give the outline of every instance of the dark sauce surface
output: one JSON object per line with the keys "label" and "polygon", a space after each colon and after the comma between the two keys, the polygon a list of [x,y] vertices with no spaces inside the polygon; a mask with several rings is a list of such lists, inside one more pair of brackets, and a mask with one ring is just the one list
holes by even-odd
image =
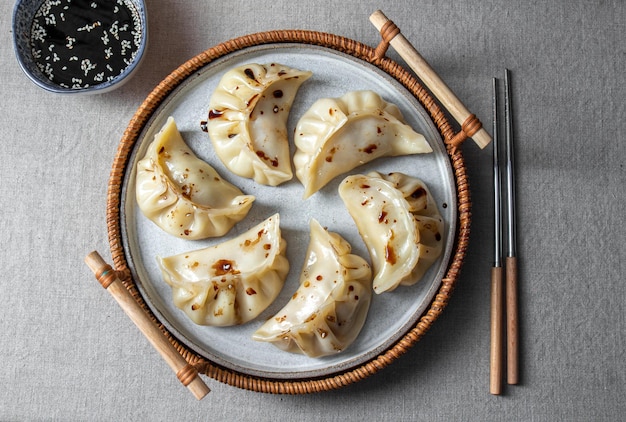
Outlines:
{"label": "dark sauce surface", "polygon": [[141,44],[141,28],[139,15],[133,4],[128,0],[45,0],[35,15],[31,29],[31,50],[38,67],[49,80],[63,87],[77,89],[97,85],[110,80],[121,74],[133,60]]}

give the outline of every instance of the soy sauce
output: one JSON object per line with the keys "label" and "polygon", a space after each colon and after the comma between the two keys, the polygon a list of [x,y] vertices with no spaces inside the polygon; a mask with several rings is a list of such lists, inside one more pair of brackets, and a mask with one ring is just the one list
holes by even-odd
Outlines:
{"label": "soy sauce", "polygon": [[121,74],[133,62],[141,43],[141,28],[139,15],[134,5],[128,0],[45,0],[36,12],[31,29],[31,50],[36,63],[41,72],[51,81],[60,86],[73,89],[79,89],[100,84],[110,80]]}

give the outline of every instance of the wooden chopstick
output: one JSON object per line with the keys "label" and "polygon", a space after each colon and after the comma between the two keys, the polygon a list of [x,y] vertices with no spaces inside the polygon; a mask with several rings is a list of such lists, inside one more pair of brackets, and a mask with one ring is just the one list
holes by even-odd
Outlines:
{"label": "wooden chopstick", "polygon": [[503,331],[504,311],[503,270],[501,260],[502,255],[501,180],[499,142],[498,103],[498,88],[497,79],[493,78],[493,177],[494,199],[494,265],[491,272],[491,322],[490,329],[491,333],[490,354],[490,393],[496,395],[502,394],[503,367]]}
{"label": "wooden chopstick", "polygon": [[519,380],[519,356],[518,333],[517,261],[516,244],[516,221],[515,188],[514,153],[513,141],[512,102],[512,94],[509,69],[505,69],[505,109],[506,143],[507,203],[508,247],[506,262],[506,292],[507,348],[507,384],[517,384]]}
{"label": "wooden chopstick", "polygon": [[92,271],[100,283],[115,299],[124,311],[174,371],[179,379],[199,401],[211,391],[198,374],[195,368],[189,364],[166,338],[159,328],[135,300],[117,276],[115,271],[101,257],[95,250],[85,257],[85,262]]}
{"label": "wooden chopstick", "polygon": [[[471,116],[470,112],[420,54],[402,34],[399,32],[388,42],[406,62],[421,80],[424,84],[450,113],[461,126]],[[481,148],[485,147],[492,141],[491,137],[483,127],[471,136],[475,143]],[[391,21],[379,10],[370,15],[370,20],[377,30],[381,31],[384,25]]]}

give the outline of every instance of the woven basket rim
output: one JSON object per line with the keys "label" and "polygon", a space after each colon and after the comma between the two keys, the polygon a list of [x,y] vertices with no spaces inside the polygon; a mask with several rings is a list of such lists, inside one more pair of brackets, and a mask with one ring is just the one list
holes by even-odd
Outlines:
{"label": "woven basket rim", "polygon": [[[125,286],[137,302],[159,326],[168,339],[187,361],[201,373],[229,385],[248,390],[267,393],[288,394],[298,394],[318,392],[336,389],[362,380],[380,371],[404,354],[422,338],[445,308],[459,276],[469,241],[469,231],[471,219],[471,202],[464,158],[460,149],[450,143],[456,134],[446,114],[431,95],[412,74],[396,62],[386,57],[376,57],[374,49],[364,44],[341,36],[315,31],[293,30],[275,30],[242,36],[219,44],[195,56],[177,68],[153,89],[136,111],[123,134],[113,163],[108,186],[106,215],[109,241],[114,267],[120,274]],[[150,118],[162,102],[179,84],[199,69],[219,58],[246,48],[261,45],[283,43],[297,43],[321,46],[344,53],[374,65],[401,83],[425,109],[443,138],[453,170],[457,197],[457,234],[446,273],[435,296],[416,324],[392,346],[378,356],[352,369],[316,379],[269,379],[240,373],[220,366],[199,355],[177,339],[150,310],[131,276],[124,250],[120,218],[124,178],[132,151],[137,139]]]}

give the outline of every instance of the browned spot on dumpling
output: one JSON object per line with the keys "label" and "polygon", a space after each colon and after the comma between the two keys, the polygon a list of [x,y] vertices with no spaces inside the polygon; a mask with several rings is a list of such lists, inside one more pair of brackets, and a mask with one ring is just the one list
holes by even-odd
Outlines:
{"label": "browned spot on dumpling", "polygon": [[378,222],[381,223],[386,222],[387,211],[382,211],[381,212],[378,217]]}
{"label": "browned spot on dumpling", "polygon": [[317,330],[320,335],[321,338],[323,339],[327,337],[328,336],[328,332],[327,331],[320,328],[317,329],[319,330]]}
{"label": "browned spot on dumpling", "polygon": [[220,259],[211,267],[215,270],[215,275],[219,276],[227,274],[231,274],[235,275],[241,272],[235,268],[235,263],[232,261],[224,259]]}
{"label": "browned spot on dumpling", "polygon": [[317,316],[317,314],[315,313],[311,315],[304,321],[305,323],[308,322],[313,321]]}
{"label": "browned spot on dumpling", "polygon": [[316,278],[317,281],[321,281],[323,278],[323,276],[322,275],[318,275]]}
{"label": "browned spot on dumpling", "polygon": [[193,192],[193,185],[184,185],[182,186],[181,187],[181,195],[186,199],[191,200]]}
{"label": "browned spot on dumpling", "polygon": [[394,265],[397,261],[396,253],[391,245],[387,244],[385,250],[385,260],[391,264],[392,265]]}
{"label": "browned spot on dumpling", "polygon": [[362,151],[368,154],[370,154],[374,152],[377,148],[378,146],[375,144],[371,144],[361,150]]}
{"label": "browned spot on dumpling", "polygon": [[280,90],[277,90],[273,91],[273,94],[274,98],[282,98],[283,96],[283,91],[279,89]]}
{"label": "browned spot on dumpling", "polygon": [[253,70],[249,68],[246,68],[244,71],[244,72],[250,79],[255,80],[255,76]]}
{"label": "browned spot on dumpling", "polygon": [[[255,245],[260,242],[261,238],[265,232],[264,228],[257,233],[257,237],[254,239],[246,239],[243,244],[244,247],[250,247]],[[267,243],[265,246],[264,244],[264,249],[269,250],[267,249],[271,249],[271,244],[268,244]],[[267,245],[268,245],[270,246],[270,248],[267,248]]]}
{"label": "browned spot on dumpling", "polygon": [[272,167],[278,167],[279,165],[279,163],[277,159],[275,158],[271,159],[273,158],[267,156],[264,151],[257,151],[256,154],[261,159],[270,163]]}
{"label": "browned spot on dumpling", "polygon": [[286,317],[288,316],[284,315],[280,317],[276,317],[275,320],[280,323],[281,322],[285,321],[288,318]]}
{"label": "browned spot on dumpling", "polygon": [[332,162],[335,154],[337,151],[337,147],[333,147],[329,152],[329,154],[330,155],[326,156],[325,161],[330,162]]}
{"label": "browned spot on dumpling", "polygon": [[247,294],[251,296],[257,294],[257,293],[252,287],[248,287],[246,290],[246,294]]}

